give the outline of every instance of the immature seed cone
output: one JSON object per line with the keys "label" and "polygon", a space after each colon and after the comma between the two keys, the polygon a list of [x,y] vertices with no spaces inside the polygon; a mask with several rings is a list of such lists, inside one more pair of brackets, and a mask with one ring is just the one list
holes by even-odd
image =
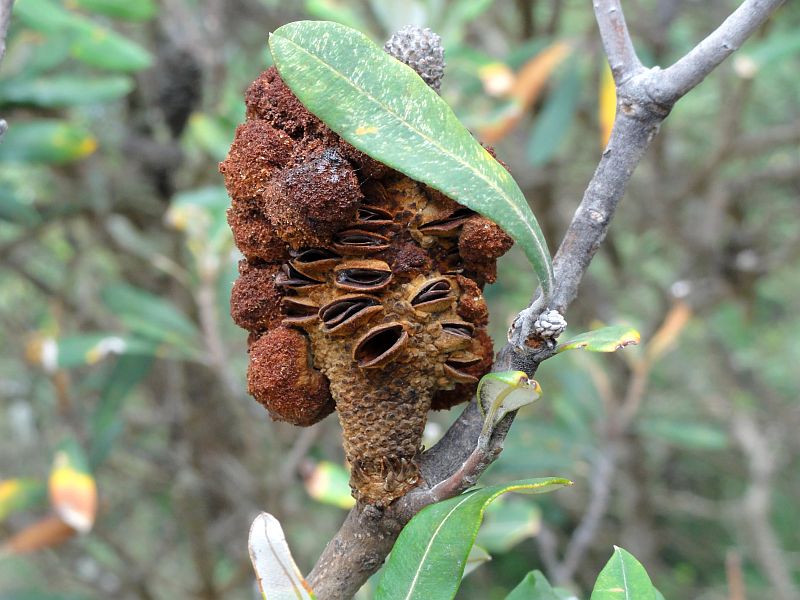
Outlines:
{"label": "immature seed cone", "polygon": [[480,377],[489,370],[493,360],[492,344],[486,332],[488,314],[481,290],[484,282],[494,279],[495,261],[513,242],[499,227],[447,197],[392,170],[349,146],[302,106],[271,68],[251,85],[246,95],[247,122],[240,126],[227,159],[220,165],[232,203],[228,217],[237,245],[245,256],[230,302],[233,319],[249,332],[249,391],[276,419],[309,426],[336,409],[340,419],[354,497],[362,502],[384,507],[420,483],[418,460],[428,410],[448,408],[470,398]]}

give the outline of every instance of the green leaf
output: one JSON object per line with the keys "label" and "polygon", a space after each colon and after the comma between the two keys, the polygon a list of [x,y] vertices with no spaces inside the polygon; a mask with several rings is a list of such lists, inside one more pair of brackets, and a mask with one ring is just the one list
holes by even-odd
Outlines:
{"label": "green leaf", "polygon": [[309,476],[305,478],[305,486],[309,495],[319,502],[333,505],[345,509],[351,509],[355,503],[349,484],[349,472],[341,465],[328,461],[322,461],[315,465]]}
{"label": "green leaf", "polygon": [[46,497],[46,487],[42,482],[31,479],[24,479],[19,478],[13,479],[0,480],[0,523],[2,523],[10,514],[36,505],[42,502]]}
{"label": "green leaf", "polygon": [[441,35],[444,44],[446,48],[460,43],[467,31],[467,24],[476,19],[488,10],[492,4],[492,0],[456,0],[447,4],[443,14],[444,20],[434,29]]}
{"label": "green leaf", "polygon": [[573,483],[565,479],[553,478],[525,480],[482,488],[427,507],[414,517],[402,531],[388,560],[376,594],[376,600],[448,600],[454,597],[459,585],[470,550],[473,545],[486,508],[493,500],[505,493],[513,491],[532,493],[548,492]]}
{"label": "green leaf", "polygon": [[99,14],[119,19],[133,21],[143,21],[148,20],[154,17],[157,11],[156,3],[152,0],[73,0],[75,5],[86,10]]}
{"label": "green leaf", "polygon": [[590,600],[656,600],[654,588],[644,567],[628,551],[614,545],[614,553],[600,573],[596,581]]}
{"label": "green leaf", "polygon": [[127,336],[123,336],[113,333],[92,333],[60,338],[56,341],[57,347],[57,364],[59,368],[72,368],[80,366],[95,364],[110,355],[136,355],[153,356],[158,353],[158,346],[154,341]]}
{"label": "green leaf", "polygon": [[100,395],[100,400],[91,417],[91,433],[90,464],[94,470],[103,462],[111,450],[114,442],[124,426],[120,418],[123,401],[128,395],[149,373],[153,362],[153,356],[123,355],[117,361],[109,373],[102,388]]}
{"label": "green leaf", "polygon": [[114,76],[102,78],[89,78],[72,75],[60,75],[35,79],[22,79],[8,80],[0,82],[0,104],[18,104],[52,108],[78,105],[103,103],[115,100],[128,94],[133,88],[133,80],[124,76]]}
{"label": "green leaf", "polygon": [[736,64],[751,63],[747,66],[751,69],[750,76],[754,75],[756,70],[773,67],[782,60],[800,53],[800,36],[796,36],[796,31],[792,28],[783,31],[774,33],[757,42],[748,44],[742,53],[736,53]]}
{"label": "green leaf", "polygon": [[223,160],[227,155],[231,140],[233,136],[233,130],[223,118],[213,116],[203,113],[195,113],[189,118],[187,132],[190,142],[194,146],[207,152],[216,160]]}
{"label": "green leaf", "polygon": [[91,600],[86,596],[82,596],[70,594],[53,593],[39,590],[21,590],[23,591],[5,592],[0,593],[0,600]]}
{"label": "green leaf", "polygon": [[297,567],[287,543],[282,529],[277,519],[268,513],[263,512],[253,521],[250,531],[248,545],[251,561],[256,572],[257,580],[262,597],[266,600],[313,600],[314,594]]}
{"label": "green leaf", "polygon": [[277,67],[283,79],[306,107],[352,145],[383,163],[438,190],[464,205],[492,219],[520,244],[535,269],[546,300],[551,293],[553,282],[551,259],[540,228],[519,187],[508,172],[479,144],[459,121],[451,109],[413,70],[390,56],[359,32],[337,23],[302,21],[284,25],[270,36],[269,43]]}
{"label": "green leaf", "polygon": [[24,25],[38,31],[50,33],[69,28],[82,20],[82,18],[66,10],[58,3],[51,0],[20,0],[14,4],[13,13]]}
{"label": "green leaf", "polygon": [[30,204],[18,198],[12,185],[5,184],[0,187],[0,220],[23,226],[31,226],[41,222],[41,217],[37,209]]}
{"label": "green leaf", "polygon": [[167,220],[175,229],[185,232],[187,237],[190,248],[196,255],[206,254],[210,251],[218,253],[229,249],[232,242],[231,230],[227,222],[227,211],[230,201],[224,186],[209,186],[177,193],[172,199],[167,214]]}
{"label": "green leaf", "polygon": [[361,14],[350,5],[351,3],[341,0],[306,0],[305,6],[306,12],[310,15],[319,19],[326,20],[335,21],[349,27],[363,31],[368,29],[368,25]]}
{"label": "green leaf", "polygon": [[534,123],[528,145],[528,157],[532,165],[537,166],[545,164],[555,155],[573,122],[580,97],[581,84],[576,61],[573,60],[546,101],[539,116]]}
{"label": "green leaf", "polygon": [[[119,34],[75,13],[70,12],[51,0],[24,0],[15,3],[14,12],[23,23],[32,28],[45,33],[66,32],[71,36],[70,53],[74,58],[92,66],[115,71],[136,71],[149,67],[152,63],[152,58],[149,52],[141,46]],[[123,2],[131,6],[140,4],[138,2]]]}
{"label": "green leaf", "polygon": [[506,596],[505,600],[559,600],[559,596],[544,576],[540,571],[536,570],[528,573],[522,581]]}
{"label": "green leaf", "polygon": [[4,136],[0,149],[0,162],[27,162],[57,164],[66,163],[82,159],[95,151],[97,147],[96,139],[84,128],[64,121],[50,120],[35,120],[37,121],[13,123]]}
{"label": "green leaf", "polygon": [[195,355],[200,346],[200,333],[194,324],[170,302],[137,288],[123,284],[107,286],[102,292],[102,297],[105,304],[122,322],[134,332],[144,337],[168,343],[180,350],[187,356]]}
{"label": "green leaf", "polygon": [[491,560],[491,556],[486,549],[476,544],[474,544],[471,549],[467,558],[463,574],[462,579],[482,565]]}
{"label": "green leaf", "polygon": [[56,68],[69,58],[69,52],[70,36],[62,33],[57,33],[49,35],[40,35],[31,40],[24,40],[28,57],[17,72],[19,76],[33,77]]}
{"label": "green leaf", "polygon": [[499,554],[506,553],[523,540],[536,535],[541,527],[541,511],[535,504],[519,501],[505,501],[501,498],[490,506],[485,515],[485,521],[478,534],[477,543],[484,547],[490,552]]}
{"label": "green leaf", "polygon": [[676,446],[697,450],[720,450],[728,447],[728,438],[725,431],[712,425],[699,422],[671,418],[659,417],[655,418],[643,419],[637,426],[637,430],[648,437],[655,438]]}
{"label": "green leaf", "polygon": [[594,352],[613,352],[626,346],[639,344],[640,339],[640,335],[638,331],[630,327],[624,326],[608,326],[580,334],[568,341],[558,345],[557,352],[561,352],[574,349],[584,349]]}
{"label": "green leaf", "polygon": [[86,64],[106,70],[128,72],[142,70],[152,65],[152,56],[145,48],[111,30],[86,20],[82,20],[71,25],[74,38],[70,48],[70,55]]}

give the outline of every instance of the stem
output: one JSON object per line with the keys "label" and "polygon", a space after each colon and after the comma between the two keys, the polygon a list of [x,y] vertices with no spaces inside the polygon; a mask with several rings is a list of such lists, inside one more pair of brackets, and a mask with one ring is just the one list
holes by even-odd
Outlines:
{"label": "stem", "polygon": [[[531,378],[541,362],[554,355],[554,344],[535,338],[533,324],[544,310],[553,308],[563,313],[575,298],[584,273],[605,237],[619,202],[636,167],[677,100],[694,87],[761,25],[782,2],[778,0],[747,0],[713,33],[673,66],[665,70],[644,68],[637,57],[618,0],[595,0],[594,7],[597,22],[617,86],[617,112],[611,137],[554,259],[555,284],[551,306],[545,306],[539,297],[518,315],[509,331],[509,342],[498,354],[494,370],[522,370]],[[484,471],[500,454],[504,440],[515,415],[509,414],[496,427],[486,448],[478,444],[484,419],[473,400],[438,443],[422,456],[420,464],[425,483],[383,510],[359,505],[351,511],[338,533],[328,545],[309,576],[309,582],[320,600],[350,599],[369,577],[380,567],[402,528],[417,512],[432,502],[451,497],[473,485]],[[614,470],[612,461],[605,469],[604,479],[610,480]],[[604,494],[600,493],[596,512],[604,513]]]}

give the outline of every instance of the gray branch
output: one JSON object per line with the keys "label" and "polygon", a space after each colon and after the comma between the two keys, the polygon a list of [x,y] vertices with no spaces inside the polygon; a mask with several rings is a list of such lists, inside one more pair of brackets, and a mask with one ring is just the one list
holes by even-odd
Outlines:
{"label": "gray branch", "polygon": [[[532,377],[540,363],[554,355],[553,343],[536,337],[534,323],[543,311],[552,308],[563,314],[575,297],[586,269],[605,237],[618,204],[635,169],[677,100],[695,86],[750,35],[782,2],[778,0],[747,0],[712,34],[673,66],[665,70],[644,68],[636,56],[618,0],[595,0],[594,7],[598,25],[617,85],[617,112],[611,137],[554,259],[555,287],[550,307],[544,306],[538,298],[518,315],[509,332],[509,341],[499,353],[494,366],[495,371],[522,370]],[[420,510],[431,503],[453,496],[474,485],[485,470],[499,455],[515,414],[508,415],[495,429],[487,448],[482,449],[477,446],[483,419],[474,399],[438,443],[421,456],[421,469],[425,483],[384,510],[359,505],[351,511],[338,533],[329,543],[309,576],[309,582],[320,600],[350,599],[384,561],[404,525]]]}
{"label": "gray branch", "polygon": [[746,0],[713,32],[688,53],[667,69],[659,79],[658,94],[662,100],[673,104],[702,81],[708,74],[744,43],[756,29],[766,21],[770,14],[783,4],[785,0]]}
{"label": "gray branch", "polygon": [[593,4],[596,19],[610,67],[616,84],[620,85],[630,76],[644,69],[638,57],[630,37],[622,9],[619,0],[607,1],[594,0]]}
{"label": "gray branch", "polygon": [[[6,50],[6,39],[11,18],[11,16],[14,0],[0,0],[0,62],[1,64]],[[0,140],[1,140],[8,126],[5,120],[0,117]]]}

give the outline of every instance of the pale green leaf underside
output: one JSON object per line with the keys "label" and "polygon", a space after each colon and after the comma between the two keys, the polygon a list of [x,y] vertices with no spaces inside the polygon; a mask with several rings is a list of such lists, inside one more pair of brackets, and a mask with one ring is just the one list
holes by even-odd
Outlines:
{"label": "pale green leaf underside", "polygon": [[449,600],[453,598],[459,586],[469,553],[473,545],[486,508],[497,497],[507,492],[544,493],[571,484],[569,480],[558,478],[543,478],[517,481],[506,484],[487,487],[429,506],[414,517],[401,533],[388,560],[376,594],[376,600]]}
{"label": "pale green leaf underside", "polygon": [[597,578],[590,600],[656,600],[655,592],[651,581],[645,569],[634,556],[622,548],[614,546],[614,553]]}
{"label": "pale green leaf underside", "polygon": [[441,192],[498,223],[523,249],[534,268],[545,296],[549,297],[553,284],[551,259],[540,228],[519,187],[508,172],[483,148],[460,122],[451,109],[413,70],[390,56],[358,31],[336,23],[320,21],[299,21],[282,26],[270,36],[269,43],[277,69],[285,82],[306,107],[349,143],[379,161]]}
{"label": "pale green leaf underside", "polygon": [[505,415],[537,400],[541,394],[541,388],[535,380],[530,380],[524,372],[518,371],[510,371],[506,372],[494,372],[483,376],[478,386],[476,394],[479,400],[479,406],[485,417],[484,432],[491,430]]}
{"label": "pale green leaf underside", "polygon": [[626,326],[608,326],[580,334],[568,341],[558,345],[557,352],[561,352],[574,349],[584,349],[595,352],[613,352],[626,346],[639,344],[640,339],[640,335],[637,330]]}

